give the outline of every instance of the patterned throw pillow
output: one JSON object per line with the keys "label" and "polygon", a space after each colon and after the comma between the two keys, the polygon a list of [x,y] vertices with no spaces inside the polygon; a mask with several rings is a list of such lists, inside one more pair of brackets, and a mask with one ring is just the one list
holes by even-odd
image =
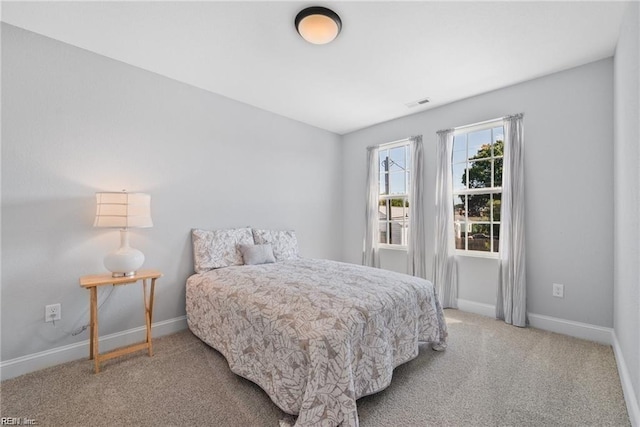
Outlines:
{"label": "patterned throw pillow", "polygon": [[253,229],[253,237],[256,244],[271,244],[273,249],[273,253],[276,261],[280,261],[298,258],[298,245],[295,231],[291,230],[287,231],[265,230]]}
{"label": "patterned throw pillow", "polygon": [[208,230],[192,229],[192,235],[194,258],[194,268],[196,273],[202,273],[212,269],[225,267],[235,265],[243,265],[243,260],[242,255],[238,248],[239,244],[253,244],[253,238],[251,228],[240,228],[238,229],[214,230]]}

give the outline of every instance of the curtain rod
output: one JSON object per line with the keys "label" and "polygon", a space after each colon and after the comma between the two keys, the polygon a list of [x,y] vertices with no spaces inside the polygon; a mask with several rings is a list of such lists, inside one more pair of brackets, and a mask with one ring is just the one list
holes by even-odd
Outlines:
{"label": "curtain rod", "polygon": [[399,139],[394,141],[382,143],[375,145],[365,147],[368,149],[378,148],[383,145],[389,145],[399,143],[405,141],[409,141],[416,138],[421,137],[423,136],[421,135],[412,135],[412,136],[405,138]]}
{"label": "curtain rod", "polygon": [[524,116],[524,113],[517,113],[519,114],[508,115],[492,119],[461,126],[448,129],[443,129],[436,132],[439,133],[451,131],[456,131],[461,130],[467,128],[483,125],[495,121],[500,120],[520,118]]}

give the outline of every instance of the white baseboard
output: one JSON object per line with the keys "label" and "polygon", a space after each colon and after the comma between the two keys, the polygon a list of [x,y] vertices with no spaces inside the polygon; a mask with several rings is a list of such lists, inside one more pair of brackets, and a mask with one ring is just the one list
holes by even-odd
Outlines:
{"label": "white baseboard", "polygon": [[619,376],[620,378],[629,418],[632,426],[636,427],[640,427],[640,407],[638,403],[638,396],[634,390],[630,375],[617,338],[614,332],[613,337],[613,344],[612,344],[617,364]]}
{"label": "white baseboard", "polygon": [[603,344],[612,345],[613,341],[613,329],[585,323],[567,320],[543,315],[528,313],[529,324],[533,327],[574,337],[597,342]]}
{"label": "white baseboard", "polygon": [[[80,342],[0,362],[0,379],[5,380],[55,365],[89,357],[89,339]],[[121,347],[137,343],[145,340],[146,326],[135,328],[99,337],[99,346],[100,352],[109,351]],[[173,333],[187,328],[186,315],[158,322],[152,324],[153,338]]]}
{"label": "white baseboard", "polygon": [[457,299],[457,304],[459,310],[476,314],[488,317],[492,317],[495,318],[495,306],[488,304],[480,303],[472,301],[461,299]]}
{"label": "white baseboard", "polygon": [[[536,328],[596,342],[609,345],[613,344],[613,329],[605,327],[542,315],[528,313],[529,325]],[[457,299],[458,310],[495,318],[495,306],[487,304],[474,302],[468,300]]]}

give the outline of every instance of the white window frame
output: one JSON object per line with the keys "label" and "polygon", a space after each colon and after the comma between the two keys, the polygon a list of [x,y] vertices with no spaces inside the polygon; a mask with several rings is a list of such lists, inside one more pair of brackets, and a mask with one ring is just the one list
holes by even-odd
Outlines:
{"label": "white window frame", "polygon": [[[408,247],[407,243],[409,234],[409,229],[411,221],[410,217],[408,221],[403,221],[403,230],[402,232],[404,243],[405,244],[385,243],[380,242],[378,235],[378,247],[383,249],[402,250],[406,251]],[[380,189],[380,180],[379,163],[378,165],[378,205],[381,200],[403,199],[407,202],[409,201],[410,189],[411,185],[407,182],[406,186],[407,192],[403,194],[381,194]],[[383,150],[390,150],[394,148],[406,146],[407,148],[406,153],[411,154],[411,142],[410,138],[400,140],[378,145],[378,153]],[[405,155],[405,171],[410,171],[411,163],[406,161],[407,159],[407,155]],[[406,213],[408,216],[409,207],[405,204]],[[387,228],[387,243],[389,240],[389,232]],[[387,218],[385,222],[390,223],[391,219]],[[382,221],[378,220],[379,225]]]}
{"label": "white window frame", "polygon": [[[494,207],[492,202],[490,205],[489,221],[469,221],[468,218],[469,213],[468,208],[468,197],[465,202],[465,217],[468,230],[475,224],[484,225],[489,225],[489,229],[490,251],[481,251],[468,249],[468,233],[470,232],[465,230],[465,249],[455,249],[455,254],[459,256],[465,256],[497,259],[499,256],[499,252],[493,250],[494,239],[493,238],[493,230],[495,225],[500,225],[500,221],[494,221]],[[500,127],[504,127],[503,119],[496,119],[471,125],[459,127],[454,130],[454,138],[459,135],[472,133],[484,130]],[[481,194],[498,194],[502,195],[502,186],[496,186],[492,187],[460,190],[453,190],[453,196]],[[467,148],[466,163],[467,183],[469,182],[468,175],[469,164],[468,141],[467,142]],[[496,156],[492,153],[491,160],[501,159],[504,156]],[[453,174],[453,156],[451,160],[452,172],[452,180],[454,179]],[[454,228],[453,232],[456,233],[457,226],[454,218]],[[492,163],[492,177],[493,175],[493,168],[496,163]],[[494,138],[492,133],[492,144]]]}

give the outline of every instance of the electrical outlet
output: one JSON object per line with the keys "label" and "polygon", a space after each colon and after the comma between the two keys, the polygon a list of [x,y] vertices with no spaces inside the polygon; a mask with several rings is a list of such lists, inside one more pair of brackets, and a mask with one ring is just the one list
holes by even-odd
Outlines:
{"label": "electrical outlet", "polygon": [[553,283],[553,290],[552,292],[554,297],[563,298],[564,296],[564,285],[562,284]]}
{"label": "electrical outlet", "polygon": [[61,320],[61,304],[57,303],[59,304],[46,305],[45,308],[45,322],[52,322],[57,320]]}

